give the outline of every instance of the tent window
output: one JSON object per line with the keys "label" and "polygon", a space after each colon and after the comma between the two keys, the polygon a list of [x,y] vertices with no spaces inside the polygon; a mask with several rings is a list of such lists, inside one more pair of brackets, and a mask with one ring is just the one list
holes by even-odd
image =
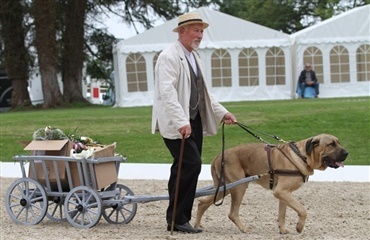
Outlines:
{"label": "tent window", "polygon": [[312,46],[305,49],[303,57],[303,62],[304,64],[308,62],[311,64],[312,70],[314,70],[319,83],[323,83],[324,82],[323,75],[323,58],[321,50],[316,47]]}
{"label": "tent window", "polygon": [[359,46],[356,52],[357,72],[357,81],[370,81],[370,45],[368,44],[364,44],[360,46]]}
{"label": "tent window", "polygon": [[126,61],[127,83],[128,92],[148,91],[147,83],[146,68],[145,58],[140,54],[138,53],[134,53],[129,55]]}
{"label": "tent window", "polygon": [[285,57],[284,53],[282,49],[277,47],[272,47],[267,51],[266,56],[266,84],[269,85],[285,85]]}
{"label": "tent window", "polygon": [[331,82],[333,83],[350,82],[349,60],[349,56],[348,51],[345,47],[338,45],[339,46],[334,46],[330,52],[330,62],[331,78]]}
{"label": "tent window", "polygon": [[230,55],[226,50],[222,49],[219,49],[214,51],[211,57],[212,79],[212,87],[229,87],[232,85],[231,82],[231,59]]}
{"label": "tent window", "polygon": [[258,60],[258,56],[256,52],[252,49],[244,49],[240,52],[239,57],[239,86],[258,86],[259,84]]}

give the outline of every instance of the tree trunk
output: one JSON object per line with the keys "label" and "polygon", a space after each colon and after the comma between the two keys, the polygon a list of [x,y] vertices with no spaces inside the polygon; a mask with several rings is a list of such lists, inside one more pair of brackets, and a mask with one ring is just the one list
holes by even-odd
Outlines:
{"label": "tree trunk", "polygon": [[44,107],[48,108],[58,106],[62,104],[63,100],[58,83],[57,74],[58,65],[57,56],[56,25],[55,20],[56,15],[55,12],[55,0],[34,0],[34,8],[35,30],[36,34],[35,41],[38,57],[39,68],[41,77],[44,102]]}
{"label": "tree trunk", "polygon": [[23,15],[24,17],[23,9],[19,0],[0,0],[0,13],[1,33],[4,44],[5,67],[8,79],[12,81],[12,96],[11,107],[14,108],[22,106],[30,106],[31,104],[29,93],[27,88],[29,75],[28,64],[29,55],[24,42],[25,36],[23,26]]}
{"label": "tree trunk", "polygon": [[67,0],[66,22],[66,26],[63,39],[64,45],[62,68],[62,78],[64,87],[64,91],[63,95],[66,102],[86,101],[82,93],[82,76],[84,57],[84,25],[86,13],[87,0]]}

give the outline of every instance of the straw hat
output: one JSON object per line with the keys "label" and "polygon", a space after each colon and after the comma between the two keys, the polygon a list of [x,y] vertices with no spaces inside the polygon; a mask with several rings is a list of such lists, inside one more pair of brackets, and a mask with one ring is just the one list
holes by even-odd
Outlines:
{"label": "straw hat", "polygon": [[180,27],[192,24],[203,24],[203,27],[204,29],[208,27],[210,25],[207,23],[202,21],[202,20],[201,16],[197,13],[187,13],[185,14],[184,14],[179,17],[178,25],[174,30],[173,28],[173,32],[178,32],[178,31]]}

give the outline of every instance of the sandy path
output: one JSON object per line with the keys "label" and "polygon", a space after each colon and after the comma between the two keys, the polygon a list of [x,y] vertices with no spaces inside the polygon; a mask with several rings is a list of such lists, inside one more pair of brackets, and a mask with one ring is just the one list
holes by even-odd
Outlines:
{"label": "sandy path", "polygon": [[[56,238],[61,239],[203,239],[223,239],[338,239],[370,239],[370,183],[334,182],[308,182],[302,188],[295,192],[295,196],[304,204],[308,211],[308,216],[305,228],[301,234],[295,233],[295,226],[297,219],[296,213],[289,209],[287,215],[287,225],[293,233],[286,235],[279,235],[276,219],[277,215],[278,203],[269,191],[264,190],[260,187],[252,184],[246,194],[241,209],[241,219],[250,229],[250,233],[241,233],[227,217],[230,204],[230,197],[226,198],[222,206],[211,206],[203,218],[204,233],[198,234],[185,234],[176,232],[172,235],[166,231],[165,211],[167,206],[167,201],[158,201],[138,204],[138,210],[134,218],[130,223],[123,225],[109,224],[102,218],[96,226],[90,229],[80,229],[73,227],[67,222],[53,222],[45,217],[39,225],[27,226],[15,224],[8,215],[4,204],[6,193],[11,183],[17,179],[1,178],[1,239],[9,240],[14,239],[39,239],[43,240]],[[155,180],[151,181],[145,180],[119,180],[134,191],[136,195],[156,195],[165,194],[167,182]],[[199,187],[211,185],[211,181],[200,181]],[[196,204],[193,211],[195,217]]]}

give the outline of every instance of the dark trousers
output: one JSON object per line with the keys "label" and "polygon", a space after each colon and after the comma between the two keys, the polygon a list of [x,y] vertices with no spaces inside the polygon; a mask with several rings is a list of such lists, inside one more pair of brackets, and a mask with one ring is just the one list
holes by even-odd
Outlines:
{"label": "dark trousers", "polygon": [[320,83],[316,82],[312,85],[307,85],[306,82],[302,82],[301,85],[301,95],[303,99],[304,95],[305,89],[307,87],[313,87],[315,90],[316,95],[319,95],[319,84]]}
{"label": "dark trousers", "polygon": [[[192,131],[191,136],[185,140],[184,149],[184,153],[182,161],[181,174],[176,208],[175,221],[176,224],[183,224],[189,222],[191,219],[191,215],[195,194],[202,163],[201,158],[203,135],[201,120],[199,113],[194,120],[190,120]],[[166,214],[166,219],[169,224],[172,222],[172,216],[174,207],[175,193],[180,154],[181,144],[181,139],[177,139],[173,140],[164,138],[165,143],[170,152],[173,157],[173,162],[171,169],[170,177],[168,182],[169,204]]]}

